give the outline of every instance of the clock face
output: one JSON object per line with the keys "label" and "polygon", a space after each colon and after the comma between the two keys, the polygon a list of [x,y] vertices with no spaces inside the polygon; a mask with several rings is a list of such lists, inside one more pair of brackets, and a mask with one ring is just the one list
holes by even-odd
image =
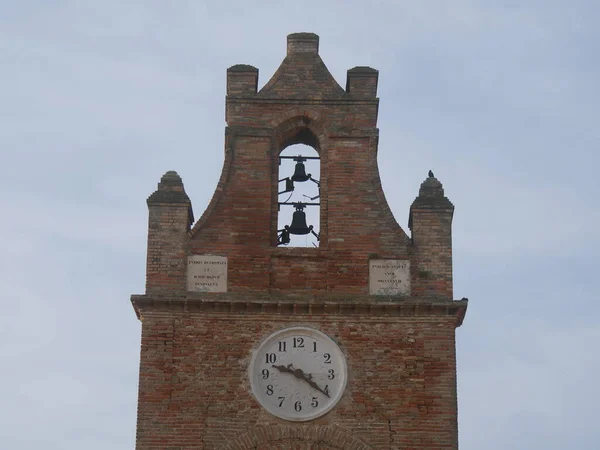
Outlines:
{"label": "clock face", "polygon": [[292,327],[275,332],[264,340],[253,356],[249,371],[250,380],[253,393],[262,406],[272,414],[284,419],[294,421],[306,421],[314,419],[326,413],[333,408],[342,396],[347,380],[347,373],[345,357],[335,342],[325,334],[315,329],[304,327]]}

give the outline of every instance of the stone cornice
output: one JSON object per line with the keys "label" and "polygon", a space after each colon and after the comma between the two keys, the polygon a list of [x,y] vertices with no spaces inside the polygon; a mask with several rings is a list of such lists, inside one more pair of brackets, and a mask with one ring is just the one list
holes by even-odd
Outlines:
{"label": "stone cornice", "polygon": [[379,104],[379,98],[371,99],[362,99],[354,97],[342,98],[335,98],[329,99],[325,98],[321,99],[309,99],[311,98],[301,99],[297,98],[293,99],[286,99],[262,97],[257,97],[256,94],[250,94],[246,96],[227,96],[226,101],[228,103],[251,103],[274,104],[283,104],[288,105],[292,104],[321,105],[335,106],[336,105],[368,104],[377,105]]}
{"label": "stone cornice", "polygon": [[242,293],[206,294],[190,292],[186,294],[158,295],[131,295],[131,301],[138,318],[143,317],[144,312],[175,312],[215,314],[230,314],[250,316],[263,315],[282,315],[300,318],[304,316],[331,316],[385,318],[424,316],[455,316],[457,328],[461,325],[468,305],[468,300],[442,301],[434,299],[428,300],[405,297],[381,297],[365,296],[353,298],[306,298],[272,295],[260,296]]}
{"label": "stone cornice", "polygon": [[[342,139],[347,138],[364,138],[379,137],[379,129],[375,127],[356,127],[352,129],[348,129],[343,127],[329,127],[327,131],[328,138],[338,138]],[[237,137],[273,137],[275,129],[267,127],[254,127],[239,125],[228,125],[225,130],[225,134],[228,136]]]}

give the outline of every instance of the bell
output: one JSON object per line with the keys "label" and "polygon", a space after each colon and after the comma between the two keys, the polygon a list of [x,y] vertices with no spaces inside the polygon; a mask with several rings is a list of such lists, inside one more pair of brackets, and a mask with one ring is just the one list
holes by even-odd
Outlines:
{"label": "bell", "polygon": [[301,182],[303,182],[309,180],[311,175],[309,174],[307,175],[305,170],[305,166],[303,162],[300,161],[296,163],[294,173],[291,178],[292,181]]}
{"label": "bell", "polygon": [[293,214],[292,222],[290,226],[285,227],[287,231],[291,234],[298,235],[305,235],[310,233],[313,227],[311,226],[307,226],[306,220],[306,216],[305,212],[301,210],[296,210]]}
{"label": "bell", "polygon": [[294,187],[292,179],[286,178],[286,192],[289,192],[294,191]]}
{"label": "bell", "polygon": [[290,243],[290,234],[288,230],[286,229],[281,229],[283,230],[278,230],[280,233],[277,239],[277,245],[286,245]]}

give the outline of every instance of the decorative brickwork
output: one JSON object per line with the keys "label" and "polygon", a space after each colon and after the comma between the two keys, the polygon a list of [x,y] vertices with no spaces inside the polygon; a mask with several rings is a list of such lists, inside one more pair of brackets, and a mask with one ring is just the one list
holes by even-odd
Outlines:
{"label": "decorative brickwork", "polygon": [[[287,56],[269,82],[257,93],[258,68],[240,64],[227,69],[225,154],[223,171],[212,200],[195,225],[190,201],[176,172],[167,172],[148,201],[149,215],[146,294],[131,297],[142,328],[137,434],[137,450],[255,449],[458,449],[457,422],[455,328],[462,323],[468,301],[453,301],[451,227],[454,207],[433,175],[424,181],[409,213],[410,238],[397,223],[385,199],[377,166],[378,70],[360,66],[349,70],[345,90],[335,81],[318,54],[319,38],[310,32],[288,35]],[[258,404],[251,391],[248,368],[254,352],[269,333],[290,326],[314,327],[334,339],[344,354],[348,365],[348,382],[341,401],[322,417],[306,422],[288,422],[271,415]],[[309,144],[319,153],[321,168],[320,246],[316,248],[288,248],[276,246],[279,153],[291,144]],[[411,284],[407,295],[369,295],[369,261],[402,261]],[[188,291],[188,256],[208,255],[194,261],[226,261],[226,290],[218,292]],[[209,280],[216,272],[196,266],[194,273],[206,273]]]}
{"label": "decorative brickwork", "polygon": [[331,449],[366,450],[372,448],[347,431],[334,426],[296,426],[276,425],[271,427],[258,426],[236,437],[218,448],[218,450],[277,449],[316,449],[320,450]]}

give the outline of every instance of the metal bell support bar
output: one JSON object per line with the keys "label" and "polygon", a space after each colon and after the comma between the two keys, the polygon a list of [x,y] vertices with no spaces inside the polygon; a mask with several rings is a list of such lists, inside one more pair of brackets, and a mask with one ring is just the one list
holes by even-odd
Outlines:
{"label": "metal bell support bar", "polygon": [[[278,205],[281,206],[281,205],[288,206],[294,206],[298,204],[300,204],[296,202],[279,202]],[[301,203],[302,205],[309,206],[320,206],[320,203],[316,202],[309,202],[307,203]]]}
{"label": "metal bell support bar", "polygon": [[318,160],[322,158],[318,157],[311,157],[299,155],[297,156],[279,156],[280,164],[282,159],[291,159],[298,162],[301,162],[309,160]]}

